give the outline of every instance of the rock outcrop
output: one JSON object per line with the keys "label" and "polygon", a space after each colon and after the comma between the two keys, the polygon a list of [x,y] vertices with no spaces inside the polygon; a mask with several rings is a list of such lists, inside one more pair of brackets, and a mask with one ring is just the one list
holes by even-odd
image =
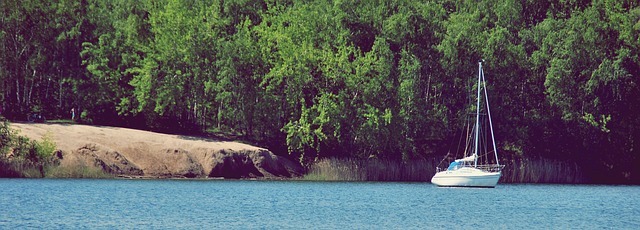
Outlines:
{"label": "rock outcrop", "polygon": [[[124,175],[139,176],[143,176],[143,171],[138,166],[131,162],[124,156],[118,152],[99,145],[94,143],[89,143],[79,148],[70,154],[73,155],[85,166],[91,166],[97,167],[110,174]],[[60,161],[64,162],[64,157],[61,157]]]}
{"label": "rock outcrop", "polygon": [[144,131],[122,128],[80,125],[40,124],[22,124],[18,123],[11,126],[20,130],[20,134],[39,141],[47,133],[51,134],[59,149],[55,155],[61,167],[94,167],[108,173],[120,176],[131,177],[176,178],[286,178],[301,176],[303,171],[300,165],[284,157],[278,156],[266,149],[235,142],[218,141],[202,138],[162,134]]}
{"label": "rock outcrop", "polygon": [[214,151],[209,158],[205,157],[205,165],[209,165],[207,173],[205,172],[208,177],[240,178],[249,177],[291,177],[300,176],[302,170],[300,166],[282,157],[273,154],[269,151],[265,149],[246,150],[236,151],[229,149],[223,149],[218,151]]}

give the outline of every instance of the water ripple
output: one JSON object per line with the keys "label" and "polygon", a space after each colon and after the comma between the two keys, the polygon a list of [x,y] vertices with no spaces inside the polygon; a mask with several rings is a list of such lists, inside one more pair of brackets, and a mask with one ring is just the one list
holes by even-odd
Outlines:
{"label": "water ripple", "polygon": [[373,229],[478,228],[591,229],[595,228],[640,229],[640,224],[636,218],[640,213],[640,186],[540,185],[500,185],[494,189],[439,188],[427,183],[364,183],[285,181],[158,180],[12,179],[0,179],[0,229],[183,229],[187,228],[240,229]]}

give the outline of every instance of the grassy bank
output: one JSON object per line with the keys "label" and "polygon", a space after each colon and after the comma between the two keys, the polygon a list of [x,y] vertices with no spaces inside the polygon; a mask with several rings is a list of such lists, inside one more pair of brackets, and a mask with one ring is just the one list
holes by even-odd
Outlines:
{"label": "grassy bank", "polygon": [[14,160],[10,160],[3,157],[0,161],[0,177],[5,178],[39,178],[44,176],[44,172],[43,172],[42,168],[25,161],[16,159]]}
{"label": "grassy bank", "polygon": [[14,160],[0,159],[0,178],[114,178],[114,175],[105,172],[99,168],[86,166],[67,166],[51,165],[37,166],[30,163],[19,160]]}
{"label": "grassy bank", "polygon": [[115,176],[111,174],[105,172],[100,168],[81,165],[75,166],[52,166],[45,169],[45,177],[50,178],[114,178]]}
{"label": "grassy bank", "polygon": [[[435,168],[437,163],[433,160],[421,160],[405,162],[371,159],[322,159],[311,166],[308,174],[303,178],[306,180],[335,181],[430,181],[435,172]],[[508,163],[502,172],[501,183],[564,183],[568,184],[585,183],[587,182],[582,175],[578,166],[574,163],[568,163],[544,159],[534,160],[523,159],[525,160],[512,161]]]}
{"label": "grassy bank", "polygon": [[45,136],[42,141],[32,141],[25,137],[18,135],[17,131],[10,129],[8,121],[1,117],[0,118],[0,177],[44,177],[44,168],[48,163],[50,157],[55,149],[55,145],[51,140],[50,136]]}
{"label": "grassy bank", "polygon": [[56,156],[56,146],[50,134],[45,135],[42,139],[38,141],[29,139],[20,135],[17,131],[10,129],[8,121],[0,116],[0,177],[17,178],[40,178],[44,177],[57,178],[109,178],[113,176],[96,167],[82,166],[59,166],[59,160]]}

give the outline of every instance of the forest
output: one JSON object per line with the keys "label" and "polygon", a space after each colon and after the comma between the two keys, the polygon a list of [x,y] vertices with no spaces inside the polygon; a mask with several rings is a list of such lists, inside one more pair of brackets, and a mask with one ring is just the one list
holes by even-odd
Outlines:
{"label": "forest", "polygon": [[191,1],[169,0],[1,0],[0,5],[0,96],[2,116],[16,121],[25,120],[29,113],[40,113],[50,119],[69,119],[71,109],[76,110],[82,123],[140,128],[165,132],[222,134],[252,142],[307,165],[322,159],[381,159],[404,162],[443,158],[457,141],[468,112],[469,86],[478,72],[478,62],[483,59],[497,144],[503,162],[542,159],[576,163],[594,183],[640,183],[640,28],[640,3],[634,0],[476,0],[390,1],[370,0],[354,1],[332,0],[213,0]]}

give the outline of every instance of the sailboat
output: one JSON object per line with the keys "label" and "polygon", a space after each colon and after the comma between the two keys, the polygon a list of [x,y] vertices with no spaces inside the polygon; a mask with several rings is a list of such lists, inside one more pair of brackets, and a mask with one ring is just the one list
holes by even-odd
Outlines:
{"label": "sailboat", "polygon": [[[479,64],[479,70],[477,84],[477,96],[475,102],[476,106],[475,111],[475,124],[469,123],[469,127],[473,127],[468,133],[464,153],[464,157],[451,162],[448,168],[444,169],[436,168],[436,174],[432,177],[431,182],[436,185],[442,187],[483,187],[492,188],[496,186],[501,176],[501,172],[504,166],[499,164],[498,156],[489,106],[485,80],[481,61]],[[494,159],[490,155],[489,143],[492,147]],[[489,136],[485,127],[487,123],[488,122]],[[481,104],[485,104],[484,109],[481,108]],[[484,92],[481,98],[482,91]],[[480,102],[484,100],[485,103]],[[489,137],[491,142],[488,141]]]}

